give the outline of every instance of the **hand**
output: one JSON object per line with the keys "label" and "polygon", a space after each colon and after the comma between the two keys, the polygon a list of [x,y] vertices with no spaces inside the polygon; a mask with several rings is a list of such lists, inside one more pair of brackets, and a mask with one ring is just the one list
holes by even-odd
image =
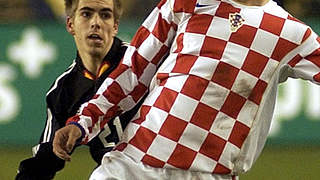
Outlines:
{"label": "hand", "polygon": [[67,153],[70,153],[75,145],[77,139],[81,137],[81,132],[80,128],[75,125],[71,124],[70,124],[56,131],[55,136],[53,142],[53,152],[60,158],[66,161],[71,161],[71,156]]}

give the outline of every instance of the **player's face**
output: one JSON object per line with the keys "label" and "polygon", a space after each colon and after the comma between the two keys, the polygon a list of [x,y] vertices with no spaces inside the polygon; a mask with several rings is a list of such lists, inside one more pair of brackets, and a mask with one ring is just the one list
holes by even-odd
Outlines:
{"label": "player's face", "polygon": [[118,30],[118,23],[115,22],[113,13],[114,7],[113,0],[79,0],[78,7],[73,18],[67,18],[67,29],[74,37],[78,50],[81,54],[85,53],[91,56],[99,57],[103,58],[107,53],[110,49],[113,42],[113,37],[117,34]]}

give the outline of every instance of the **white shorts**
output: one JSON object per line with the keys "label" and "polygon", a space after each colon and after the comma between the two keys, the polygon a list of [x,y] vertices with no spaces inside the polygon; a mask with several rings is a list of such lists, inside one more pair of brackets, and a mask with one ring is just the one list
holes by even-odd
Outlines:
{"label": "white shorts", "polygon": [[94,170],[90,177],[90,180],[238,180],[238,176],[224,175],[216,175],[209,173],[195,172],[176,169],[160,168],[156,168],[146,165],[141,162],[137,162],[132,159],[124,154],[118,151],[113,151],[106,154],[103,158],[102,163],[98,168]]}

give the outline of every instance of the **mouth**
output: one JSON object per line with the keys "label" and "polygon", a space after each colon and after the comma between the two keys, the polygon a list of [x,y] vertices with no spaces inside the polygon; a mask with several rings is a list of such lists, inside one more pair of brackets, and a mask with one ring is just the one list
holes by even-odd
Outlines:
{"label": "mouth", "polygon": [[102,37],[97,34],[90,34],[88,37],[88,39],[96,42],[102,42],[103,39],[101,38]]}

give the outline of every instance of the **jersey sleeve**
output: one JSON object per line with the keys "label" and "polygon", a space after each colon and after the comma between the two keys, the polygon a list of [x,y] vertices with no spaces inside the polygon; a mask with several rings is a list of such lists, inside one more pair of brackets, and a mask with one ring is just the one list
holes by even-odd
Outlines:
{"label": "jersey sleeve", "polygon": [[289,65],[292,69],[292,77],[297,78],[305,79],[317,84],[320,84],[320,39],[318,35],[310,29],[308,29],[305,35],[306,36],[306,40],[301,44],[299,48],[299,52],[289,63]]}
{"label": "jersey sleeve", "polygon": [[38,144],[32,148],[33,157],[25,159],[19,163],[19,172],[16,177],[17,180],[30,179],[51,179],[55,176],[56,172],[60,171],[65,166],[65,161],[57,157],[53,152],[52,142],[54,135],[55,131],[61,127],[61,125],[55,117],[51,112],[49,107],[47,110],[47,120],[46,125],[42,132],[41,137]]}
{"label": "jersey sleeve", "polygon": [[33,157],[24,160],[20,162],[19,167],[18,173],[15,179],[17,180],[36,179],[53,179],[56,173],[57,172],[64,168],[65,162],[65,161],[57,157],[53,152],[53,150],[52,143],[48,142],[49,143],[42,143],[40,148],[37,154]]}
{"label": "jersey sleeve", "polygon": [[162,0],[154,9],[152,12],[137,31],[120,64],[110,75],[104,82],[93,99],[81,106],[79,114],[69,119],[67,123],[68,124],[76,122],[81,125],[83,134],[83,142],[85,143],[90,140],[98,134],[100,130],[109,120],[120,112],[129,110],[134,107],[136,103],[140,100],[147,91],[152,78],[156,72],[158,66],[168,52],[176,32],[177,27],[172,6],[174,0]]}
{"label": "jersey sleeve", "polygon": [[63,99],[62,95],[62,91],[64,88],[64,80],[70,73],[75,67],[76,63],[74,62],[73,62],[64,73],[61,74],[52,84],[46,95],[46,105],[47,109],[46,113],[47,117],[44,129],[43,130],[41,136],[39,140],[39,144],[34,147],[33,148],[33,155],[35,156],[42,147],[41,144],[46,143],[52,143],[54,137],[55,131],[56,131],[64,126],[66,121],[68,117],[67,117],[65,112],[65,115],[61,115],[61,113],[57,113],[63,109],[68,105],[64,103],[66,106],[62,107],[62,104],[61,99]]}

